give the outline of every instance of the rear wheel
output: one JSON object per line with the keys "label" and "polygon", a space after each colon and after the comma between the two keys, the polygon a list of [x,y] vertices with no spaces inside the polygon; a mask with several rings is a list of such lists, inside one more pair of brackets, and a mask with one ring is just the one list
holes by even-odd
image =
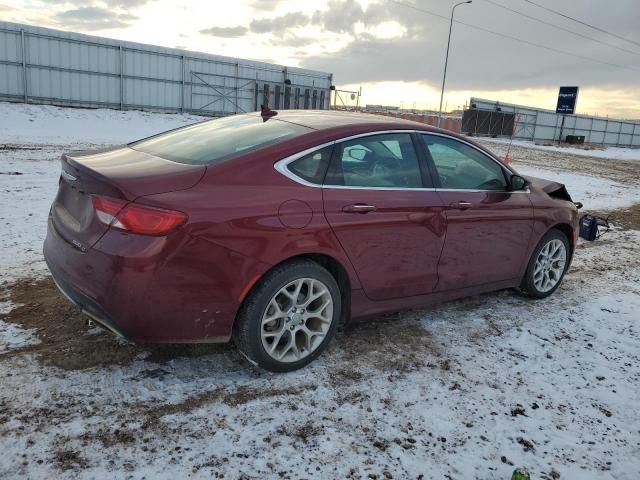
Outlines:
{"label": "rear wheel", "polygon": [[534,251],[528,265],[521,287],[528,295],[534,298],[544,298],[548,296],[556,290],[560,284],[568,267],[569,249],[569,243],[565,234],[558,230],[552,229],[543,237]]}
{"label": "rear wheel", "polygon": [[341,310],[341,300],[339,287],[331,274],[319,264],[309,260],[296,260],[277,267],[266,275],[247,297],[237,318],[234,333],[234,341],[241,352],[252,362],[270,371],[281,372],[291,371],[303,367],[319,356],[326,347],[335,333]]}

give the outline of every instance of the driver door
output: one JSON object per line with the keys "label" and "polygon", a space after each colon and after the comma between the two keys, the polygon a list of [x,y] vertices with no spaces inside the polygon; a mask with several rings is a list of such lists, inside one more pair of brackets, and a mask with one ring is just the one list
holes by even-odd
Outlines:
{"label": "driver door", "polygon": [[533,228],[533,208],[528,191],[510,191],[507,178],[510,172],[497,161],[470,144],[448,136],[423,133],[420,137],[436,183],[437,192],[446,208],[447,230],[445,244],[438,266],[438,284],[436,290],[441,291],[511,280],[517,278],[526,259],[526,255]]}

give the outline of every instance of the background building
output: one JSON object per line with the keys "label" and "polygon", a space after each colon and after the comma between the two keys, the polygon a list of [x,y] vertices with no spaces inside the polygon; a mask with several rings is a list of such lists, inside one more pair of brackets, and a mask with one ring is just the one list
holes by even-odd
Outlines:
{"label": "background building", "polygon": [[65,106],[100,107],[175,112],[189,112],[205,115],[225,115],[259,110],[261,104],[268,103],[271,108],[327,109],[330,105],[332,74],[260,62],[123,41],[0,21],[0,100]]}

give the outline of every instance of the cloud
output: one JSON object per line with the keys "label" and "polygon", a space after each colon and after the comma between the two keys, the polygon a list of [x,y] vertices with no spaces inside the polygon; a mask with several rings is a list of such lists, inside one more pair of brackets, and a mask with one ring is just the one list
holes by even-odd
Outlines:
{"label": "cloud", "polygon": [[[553,28],[523,19],[489,4],[475,3],[456,10],[456,18],[467,23],[569,52],[565,55],[489,34],[461,24],[454,24],[446,88],[467,89],[495,89],[547,87],[564,84],[591,85],[638,85],[637,74],[633,72],[640,58],[600,44],[589,42]],[[446,20],[389,2],[372,3],[365,9],[352,0],[332,0],[328,9],[313,13],[313,23],[329,31],[351,34],[352,40],[340,49],[326,54],[298,57],[303,67],[332,72],[338,82],[351,84],[388,81],[422,82],[436,86],[441,80],[449,24]],[[616,33],[640,41],[635,19],[640,15],[640,1],[623,0],[626,14],[603,8],[597,0],[584,0],[580,17],[603,26],[614,25]],[[394,22],[405,28],[401,34],[382,39],[374,30],[384,22]],[[435,1],[421,0],[420,7],[447,16],[448,8]],[[597,63],[591,58],[632,68],[619,68]],[[526,12],[539,17],[540,12]],[[605,40],[595,33],[593,38]],[[352,29],[351,25],[360,25],[358,29]]]}
{"label": "cloud", "polygon": [[275,36],[269,40],[269,44],[274,46],[291,47],[301,47],[313,44],[319,41],[317,37],[303,36],[288,33],[283,36]]}
{"label": "cloud", "polygon": [[307,25],[312,20],[308,16],[300,12],[293,12],[280,16],[265,18],[255,19],[251,21],[248,27],[241,25],[225,27],[214,26],[200,31],[200,33],[219,37],[235,38],[244,36],[250,33],[261,34],[269,33],[275,36],[283,36],[291,29]]}
{"label": "cloud", "polygon": [[245,35],[249,32],[248,28],[243,26],[225,27],[218,27],[214,26],[206,29],[200,30],[199,33],[212,36],[226,38],[234,38],[241,37]]}
{"label": "cloud", "polygon": [[292,12],[284,15],[271,18],[266,18],[253,20],[250,24],[250,28],[251,32],[260,34],[264,33],[281,34],[287,30],[293,28],[304,26],[310,22],[310,18],[306,15],[300,12]]}
{"label": "cloud", "polygon": [[88,30],[101,30],[119,28],[126,28],[139,18],[129,13],[116,13],[113,11],[105,8],[93,6],[89,6],[65,11],[55,15],[56,21],[68,28]]}
{"label": "cloud", "polygon": [[328,9],[314,12],[312,19],[314,25],[321,26],[328,31],[339,33],[348,33],[354,31],[354,27],[357,22],[366,21],[365,12],[359,3],[354,0],[333,0],[328,3]]}
{"label": "cloud", "polygon": [[110,7],[117,7],[129,10],[130,9],[138,8],[148,3],[150,3],[155,0],[103,0],[103,3]]}
{"label": "cloud", "polygon": [[271,11],[275,10],[282,2],[282,0],[255,0],[250,3],[250,5],[254,10]]}

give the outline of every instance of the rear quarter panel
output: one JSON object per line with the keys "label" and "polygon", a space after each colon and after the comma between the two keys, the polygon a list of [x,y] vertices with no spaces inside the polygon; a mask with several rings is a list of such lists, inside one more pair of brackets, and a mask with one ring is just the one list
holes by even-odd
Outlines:
{"label": "rear quarter panel", "polygon": [[305,144],[275,147],[252,153],[242,158],[209,167],[200,184],[188,190],[144,197],[139,202],[161,207],[178,209],[188,214],[189,218],[183,229],[192,236],[208,241],[256,261],[262,268],[262,273],[271,267],[291,257],[311,253],[320,253],[332,257],[342,265],[349,276],[352,288],[357,289],[360,285],[354,270],[326,221],[323,210],[322,189],[300,185],[275,171],[273,164],[282,158],[309,147]]}

